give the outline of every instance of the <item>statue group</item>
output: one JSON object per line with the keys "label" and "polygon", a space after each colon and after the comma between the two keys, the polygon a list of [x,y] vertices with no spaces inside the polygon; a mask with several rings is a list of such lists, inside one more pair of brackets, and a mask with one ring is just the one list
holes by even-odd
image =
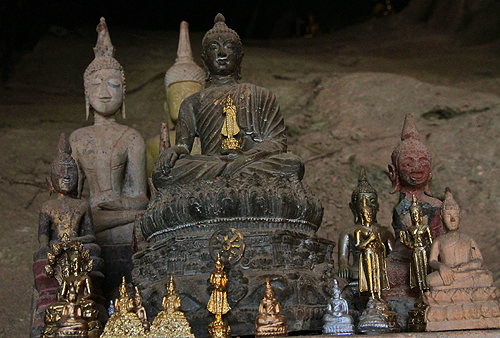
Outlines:
{"label": "statue group", "polygon": [[[225,338],[233,335],[286,336],[289,331],[322,331],[326,334],[387,333],[403,330],[430,331],[500,327],[499,294],[490,272],[482,268],[481,252],[473,239],[459,231],[460,209],[447,189],[444,202],[432,197],[429,187],[432,178],[430,150],[421,142],[412,115],[406,115],[400,143],[392,153],[388,176],[400,199],[393,212],[392,231],[377,222],[378,196],[362,167],[349,204],[354,216],[354,226],[338,236],[338,278],[334,278],[333,241],[315,236],[323,217],[323,207],[302,181],[305,167],[300,158],[288,151],[284,121],[275,95],[270,90],[240,81],[243,50],[239,35],[226,25],[224,16],[217,14],[214,25],[202,39],[204,71],[193,61],[187,23],[182,21],[177,60],[165,75],[167,121],[160,135],[145,142],[139,132],[116,121],[118,111],[125,118],[125,75],[122,67],[114,57],[114,50],[104,18],[99,22],[95,58],[86,69],[84,78],[87,119],[92,112],[95,124],[74,131],[67,142],[63,133],[48,183],[57,198],[44,204],[40,213],[39,248],[34,257],[35,284],[32,329],[32,337],[202,337]],[[104,308],[111,299],[115,300],[109,319]],[[84,183],[88,181],[89,201],[82,198]],[[126,279],[134,281],[135,293],[131,295]],[[178,294],[174,278],[183,287]]]}

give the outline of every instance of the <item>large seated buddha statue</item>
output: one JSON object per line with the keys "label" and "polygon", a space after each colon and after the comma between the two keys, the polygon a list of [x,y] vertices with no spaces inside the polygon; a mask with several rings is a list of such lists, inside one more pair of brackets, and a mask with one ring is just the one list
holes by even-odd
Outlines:
{"label": "large seated buddha statue", "polygon": [[424,293],[424,301],[428,306],[425,314],[427,331],[500,328],[500,294],[498,288],[493,285],[492,272],[482,267],[483,259],[478,245],[472,238],[459,230],[460,220],[460,209],[450,190],[446,189],[444,201],[441,208],[441,217],[448,232],[433,241],[429,257],[429,264],[435,271],[427,275],[427,284],[431,290]]}
{"label": "large seated buddha statue", "polygon": [[[323,215],[322,206],[301,181],[304,175],[304,165],[298,156],[288,152],[284,121],[275,95],[267,89],[248,83],[239,83],[243,53],[241,40],[236,32],[228,27],[223,16],[218,13],[213,27],[204,35],[202,59],[208,72],[209,87],[186,98],[180,106],[175,145],[162,152],[152,174],[152,183],[157,191],[141,221],[141,229],[148,247],[134,255],[134,281],[144,297],[148,312],[156,313],[160,310],[161,300],[159,294],[151,285],[166,285],[171,274],[184,285],[188,285],[183,303],[196,336],[206,334],[207,319],[203,315],[209,295],[205,289],[198,286],[206,283],[211,262],[220,253],[225,263],[230,263],[228,294],[228,300],[233,311],[229,320],[233,334],[253,334],[252,322],[260,301],[257,295],[261,280],[267,277],[277,280],[276,293],[286,295],[283,304],[284,309],[291,308],[287,315],[291,326],[298,329],[321,329],[320,298],[325,304],[329,296],[324,290],[329,290],[331,281],[320,277],[331,267],[331,252],[335,243],[315,237]],[[201,154],[193,155],[191,151],[196,137],[201,143]],[[284,276],[275,272],[283,268],[294,270],[296,274]],[[300,289],[301,298],[293,296]]]}

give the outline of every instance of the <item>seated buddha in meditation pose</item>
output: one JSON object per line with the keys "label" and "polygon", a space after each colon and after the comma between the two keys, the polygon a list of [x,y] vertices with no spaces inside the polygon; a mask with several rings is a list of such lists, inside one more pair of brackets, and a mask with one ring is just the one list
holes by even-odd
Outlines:
{"label": "seated buddha in meditation pose", "polygon": [[[176,133],[176,144],[162,153],[152,175],[152,182],[156,189],[164,188],[174,183],[184,183],[196,179],[209,180],[219,176],[248,175],[296,177],[300,181],[304,173],[304,165],[298,157],[287,152],[287,146],[284,121],[275,95],[266,89],[250,84],[238,83],[243,54],[241,41],[237,33],[228,27],[222,14],[217,14],[214,27],[206,33],[202,41],[203,47],[202,59],[208,72],[209,87],[186,98],[181,105]],[[195,137],[199,137],[201,144],[201,155],[190,155]]]}
{"label": "seated buddha in meditation pose", "polygon": [[448,232],[434,240],[432,245],[429,258],[429,264],[435,271],[427,275],[427,282],[431,291],[461,288],[484,287],[490,287],[493,283],[493,278],[491,272],[482,268],[483,259],[477,244],[471,237],[459,231],[460,217],[460,210],[459,206],[454,199],[450,190],[446,189],[444,201],[441,208],[441,214],[442,220]]}
{"label": "seated buddha in meditation pose", "polygon": [[267,279],[264,293],[264,297],[261,302],[259,308],[259,313],[256,318],[256,327],[255,336],[282,336],[287,335],[288,331],[286,318],[281,313],[281,307],[280,302],[276,300],[274,291],[270,283],[269,277]]}

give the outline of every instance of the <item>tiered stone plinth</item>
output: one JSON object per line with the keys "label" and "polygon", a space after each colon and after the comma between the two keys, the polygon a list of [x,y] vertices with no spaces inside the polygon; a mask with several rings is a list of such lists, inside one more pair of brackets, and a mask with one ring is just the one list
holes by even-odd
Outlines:
{"label": "tiered stone plinth", "polygon": [[214,237],[232,239],[234,233],[239,233],[244,237],[237,242],[246,246],[234,249],[243,254],[238,261],[231,259],[225,264],[228,277],[227,291],[229,304],[232,309],[224,318],[231,327],[232,335],[254,335],[255,319],[264,290],[266,278],[270,279],[288,323],[288,331],[321,330],[325,305],[330,297],[328,293],[333,285],[333,242],[314,236],[322,219],[322,207],[299,181],[282,178],[271,178],[265,182],[257,177],[219,178],[212,181],[203,181],[173,187],[167,191],[160,191],[151,202],[140,226],[149,246],[133,256],[133,281],[141,292],[148,315],[151,319],[161,308],[162,297],[166,294],[165,287],[171,275],[175,278],[178,292],[182,300],[182,306],[197,338],[208,336],[207,326],[214,318],[206,308],[210,295],[209,277],[214,265],[214,252],[230,248],[229,241],[220,246],[214,246]]}
{"label": "tiered stone plinth", "polygon": [[499,300],[500,292],[498,288],[493,287],[471,288],[431,291],[425,293],[424,300],[428,307],[426,311],[426,331],[432,331],[460,330],[471,329],[477,329],[500,328],[500,307]]}

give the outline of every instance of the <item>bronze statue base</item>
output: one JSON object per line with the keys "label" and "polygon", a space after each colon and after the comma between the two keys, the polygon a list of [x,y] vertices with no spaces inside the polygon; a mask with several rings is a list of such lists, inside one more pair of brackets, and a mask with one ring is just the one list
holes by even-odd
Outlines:
{"label": "bronze statue base", "polygon": [[[210,294],[210,290],[208,282],[213,265],[210,249],[214,233],[237,231],[242,234],[245,247],[243,255],[239,261],[226,264],[228,301],[232,310],[225,316],[234,335],[254,335],[254,321],[262,295],[266,278],[270,278],[275,287],[276,297],[282,303],[282,313],[288,320],[289,331],[321,330],[324,305],[331,296],[324,291],[331,289],[334,280],[327,275],[333,272],[332,252],[335,243],[314,237],[316,227],[308,222],[277,219],[240,218],[238,219],[220,219],[177,228],[162,234],[163,240],[134,255],[133,281],[141,290],[148,315],[152,316],[159,311],[167,283],[172,273],[176,281],[178,292],[182,300],[182,308],[191,325],[196,337],[207,337],[207,324],[214,319],[206,309]],[[226,243],[221,243],[222,250]]]}

